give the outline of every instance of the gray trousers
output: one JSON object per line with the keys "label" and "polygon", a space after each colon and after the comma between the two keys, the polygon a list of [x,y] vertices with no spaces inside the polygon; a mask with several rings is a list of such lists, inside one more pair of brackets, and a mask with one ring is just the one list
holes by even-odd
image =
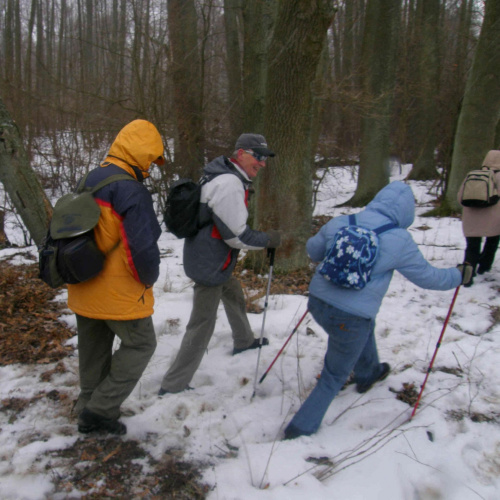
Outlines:
{"label": "gray trousers", "polygon": [[193,308],[180,349],[173,363],[165,375],[161,385],[162,389],[172,393],[183,391],[188,385],[199,366],[215,329],[218,305],[222,301],[232,332],[234,347],[238,349],[250,346],[255,339],[247,317],[245,299],[239,281],[232,275],[229,280],[222,285],[209,287],[198,284],[194,284]]}
{"label": "gray trousers", "polygon": [[[104,417],[116,419],[120,416],[120,406],[133,390],[152,356],[156,347],[156,338],[153,323],[151,317],[140,319],[120,321],[91,319],[77,314],[80,387],[81,391],[74,409],[76,413],[80,412],[84,407]],[[120,347],[113,353],[112,349],[115,335],[121,339]]]}

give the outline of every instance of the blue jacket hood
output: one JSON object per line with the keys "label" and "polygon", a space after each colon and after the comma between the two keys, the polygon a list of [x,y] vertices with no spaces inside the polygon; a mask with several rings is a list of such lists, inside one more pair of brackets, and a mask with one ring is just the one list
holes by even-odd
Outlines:
{"label": "blue jacket hood", "polygon": [[415,199],[411,188],[403,182],[399,181],[394,181],[386,186],[378,192],[374,199],[367,205],[366,210],[372,210],[380,213],[388,217],[399,227],[407,229],[413,223],[415,216]]}

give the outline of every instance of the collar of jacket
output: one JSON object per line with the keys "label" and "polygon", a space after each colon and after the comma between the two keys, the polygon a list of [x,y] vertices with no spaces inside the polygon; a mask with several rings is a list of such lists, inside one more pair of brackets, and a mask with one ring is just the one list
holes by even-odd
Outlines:
{"label": "collar of jacket", "polygon": [[[130,174],[135,177],[138,181],[142,183],[145,178],[149,176],[148,172],[143,171],[136,166],[130,165],[123,160],[119,158],[108,155],[104,161],[100,165],[101,167],[105,167],[111,164],[113,164],[125,170]],[[112,161],[108,160],[112,158]]]}
{"label": "collar of jacket", "polygon": [[232,158],[228,159],[229,158],[224,157],[224,160],[226,164],[233,172],[235,174],[240,178],[246,187],[247,188],[248,188],[252,185],[252,181],[247,175],[241,167],[236,159]]}

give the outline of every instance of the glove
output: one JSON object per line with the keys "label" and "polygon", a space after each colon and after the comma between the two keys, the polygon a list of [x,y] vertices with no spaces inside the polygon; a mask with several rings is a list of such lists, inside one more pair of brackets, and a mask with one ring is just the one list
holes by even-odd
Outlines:
{"label": "glove", "polygon": [[281,232],[276,230],[270,230],[266,232],[269,238],[269,241],[267,245],[267,248],[278,248],[281,244]]}
{"label": "glove", "polygon": [[472,286],[473,282],[473,274],[474,270],[473,266],[466,262],[462,264],[457,265],[458,270],[461,272],[462,276],[462,283],[460,283],[466,287],[468,287]]}

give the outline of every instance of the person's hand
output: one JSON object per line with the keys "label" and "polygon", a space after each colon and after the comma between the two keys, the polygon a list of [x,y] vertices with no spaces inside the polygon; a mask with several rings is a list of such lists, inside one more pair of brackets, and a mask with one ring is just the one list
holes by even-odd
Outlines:
{"label": "person's hand", "polygon": [[464,264],[459,264],[457,267],[460,272],[461,272],[462,276],[462,283],[460,283],[466,287],[468,287],[472,286],[473,282],[473,273],[474,269],[473,266],[466,262],[462,263]]}
{"label": "person's hand", "polygon": [[281,244],[281,232],[276,230],[268,230],[267,233],[270,239],[267,245],[267,248],[278,248]]}

